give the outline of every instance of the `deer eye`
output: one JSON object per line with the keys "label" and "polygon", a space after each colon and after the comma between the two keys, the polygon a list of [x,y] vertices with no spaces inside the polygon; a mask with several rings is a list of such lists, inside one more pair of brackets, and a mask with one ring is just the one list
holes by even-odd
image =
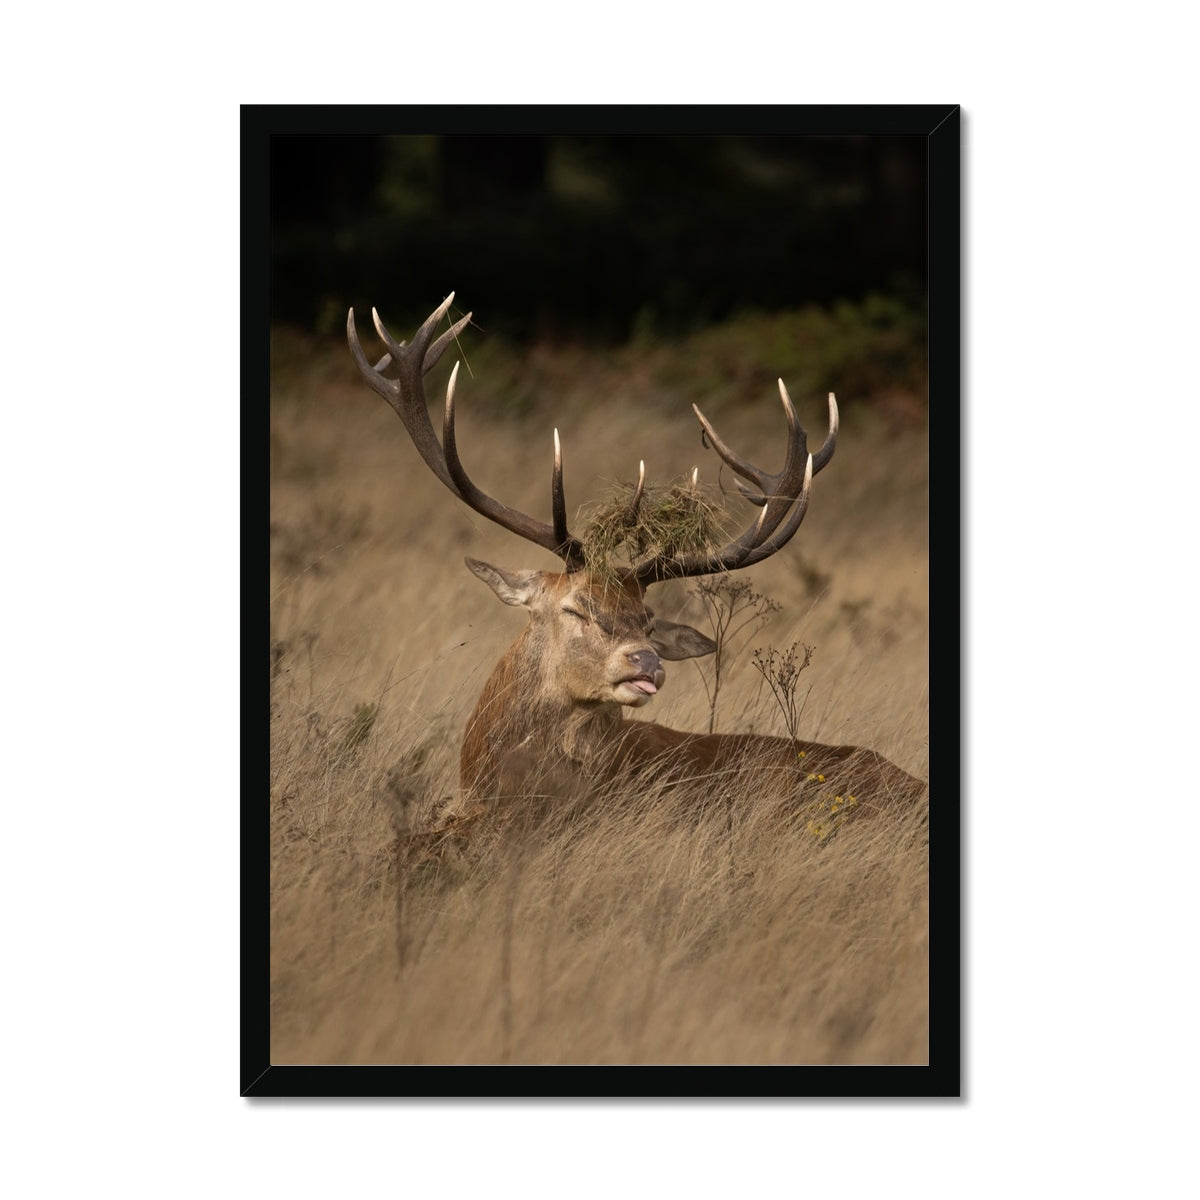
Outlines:
{"label": "deer eye", "polygon": [[565,606],[562,609],[563,612],[572,616],[586,623],[589,618],[584,614],[571,607]]}

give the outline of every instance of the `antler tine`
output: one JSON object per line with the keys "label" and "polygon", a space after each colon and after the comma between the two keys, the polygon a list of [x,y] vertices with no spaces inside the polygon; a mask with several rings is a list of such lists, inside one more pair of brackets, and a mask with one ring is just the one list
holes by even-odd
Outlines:
{"label": "antler tine", "polygon": [[376,308],[372,307],[371,314],[376,333],[389,349],[389,353],[393,359],[399,358],[406,343],[394,339],[384,324]]}
{"label": "antler tine", "polygon": [[813,457],[813,474],[818,473],[831,459],[835,450],[837,437],[839,429],[839,412],[834,392],[828,392],[829,430],[822,446]]}
{"label": "antler tine", "polygon": [[777,552],[794,536],[807,510],[812,477],[831,459],[837,443],[838,413],[833,393],[829,394],[830,431],[816,456],[807,452],[807,437],[781,378],[778,385],[789,433],[783,469],[772,475],[742,458],[723,441],[697,407],[692,405],[705,435],[715,451],[732,470],[758,488],[758,495],[739,483],[739,491],[760,509],[756,520],[743,533],[715,553],[651,558],[631,569],[642,586],[665,580],[732,570],[754,564]]}
{"label": "antler tine", "polygon": [[377,375],[379,368],[385,365],[385,360],[390,362],[390,355],[386,355],[379,362],[378,366],[373,366],[367,358],[357,334],[353,306],[348,310],[347,327],[347,338],[350,350],[357,366],[367,381],[371,382],[373,376]]}
{"label": "antler tine", "polygon": [[807,456],[806,466],[800,493],[795,502],[786,522],[769,538],[750,552],[740,566],[750,566],[768,557],[784,547],[794,535],[802,522],[808,507],[812,476],[815,472],[814,457],[810,452]]}
{"label": "antler tine", "polygon": [[458,333],[471,322],[473,314],[468,312],[435,340],[426,353],[424,370],[427,374],[440,360],[445,351],[457,339]]}
{"label": "antler tine", "polygon": [[764,473],[734,452],[720,437],[696,404],[692,404],[693,410],[711,446],[723,460],[734,472],[753,483],[765,492]]}
{"label": "antler tine", "polygon": [[645,465],[644,460],[639,460],[639,477],[625,517],[626,523],[631,526],[636,523],[641,502],[643,498],[645,485]]}
{"label": "antler tine", "polygon": [[547,525],[499,502],[482,492],[468,476],[458,457],[454,419],[454,396],[458,367],[456,362],[447,385],[442,444],[446,463],[457,494],[474,510],[510,531],[562,557],[570,571],[583,566],[583,545],[568,532],[562,480],[561,455],[557,430],[555,430],[555,459],[552,480],[553,525]]}
{"label": "antler tine", "polygon": [[[376,331],[390,352],[372,368],[357,336],[353,307],[347,315],[347,336],[351,353],[365,381],[393,407],[403,422],[422,459],[444,485],[479,514],[563,558],[570,570],[583,565],[583,545],[567,531],[561,479],[561,463],[557,461],[552,491],[555,518],[553,525],[538,521],[493,499],[476,486],[467,474],[457,453],[454,419],[454,394],[459,364],[453,368],[447,387],[442,440],[439,444],[429,417],[422,379],[473,317],[469,312],[434,340],[433,335],[454,300],[453,291],[422,325],[409,344],[398,341],[387,330],[377,312],[372,310]],[[388,379],[380,373],[390,362],[396,367],[396,379]]]}
{"label": "antler tine", "polygon": [[563,478],[561,446],[558,429],[556,427],[553,432],[554,453],[551,488],[552,492],[552,518],[555,535],[561,545],[566,546],[571,540],[571,536],[568,532]]}

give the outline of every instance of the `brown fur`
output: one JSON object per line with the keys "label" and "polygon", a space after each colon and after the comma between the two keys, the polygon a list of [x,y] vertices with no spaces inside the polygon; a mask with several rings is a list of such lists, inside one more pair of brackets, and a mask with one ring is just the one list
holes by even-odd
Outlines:
{"label": "brown fur", "polygon": [[850,745],[830,745],[755,734],[694,735],[647,722],[623,721],[614,762],[615,773],[661,773],[674,783],[711,781],[713,788],[733,775],[744,776],[748,784],[761,777],[769,777],[776,788],[799,794],[803,789],[822,795],[852,797],[859,812],[910,803],[924,792],[925,784],[872,750]]}

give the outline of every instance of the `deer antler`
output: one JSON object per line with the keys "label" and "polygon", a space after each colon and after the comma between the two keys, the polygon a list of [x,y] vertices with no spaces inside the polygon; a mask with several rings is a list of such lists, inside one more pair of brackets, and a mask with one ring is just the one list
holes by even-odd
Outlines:
{"label": "deer antler", "polygon": [[[438,441],[429,418],[422,380],[473,315],[468,313],[432,342],[433,334],[454,300],[453,291],[422,325],[409,344],[394,340],[373,308],[374,328],[389,351],[372,367],[357,337],[353,307],[348,312],[347,335],[350,350],[366,383],[391,405],[400,417],[422,459],[444,485],[473,510],[511,532],[561,557],[570,572],[584,566],[583,544],[568,531],[563,483],[561,450],[557,429],[554,433],[554,460],[551,485],[553,524],[546,524],[494,500],[472,482],[458,458],[454,425],[454,395],[458,364],[453,369],[447,386],[442,441]],[[393,380],[381,373],[391,365],[396,376]]]}
{"label": "deer antler", "polygon": [[738,484],[743,495],[762,510],[754,524],[718,551],[706,554],[655,556],[633,566],[630,572],[643,588],[666,580],[734,570],[760,562],[785,546],[800,526],[807,509],[811,478],[828,464],[836,446],[839,420],[835,395],[829,392],[829,433],[816,455],[807,452],[807,434],[800,424],[782,379],[778,384],[789,432],[784,467],[772,475],[741,458],[723,441],[696,405],[692,405],[707,440],[732,471],[755,486],[757,493]]}

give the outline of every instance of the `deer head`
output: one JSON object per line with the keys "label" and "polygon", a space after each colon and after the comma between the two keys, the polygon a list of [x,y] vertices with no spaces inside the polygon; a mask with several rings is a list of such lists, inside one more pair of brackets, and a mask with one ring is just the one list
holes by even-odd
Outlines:
{"label": "deer head", "polygon": [[642,590],[632,578],[619,581],[617,585],[594,578],[586,569],[563,573],[535,571],[510,572],[468,557],[465,563],[506,604],[524,607],[531,613],[527,639],[542,661],[557,664],[557,670],[545,680],[544,692],[557,693],[563,703],[641,707],[664,685],[665,673],[661,660],[678,660],[713,653],[716,644],[692,627],[658,619],[644,602]]}

